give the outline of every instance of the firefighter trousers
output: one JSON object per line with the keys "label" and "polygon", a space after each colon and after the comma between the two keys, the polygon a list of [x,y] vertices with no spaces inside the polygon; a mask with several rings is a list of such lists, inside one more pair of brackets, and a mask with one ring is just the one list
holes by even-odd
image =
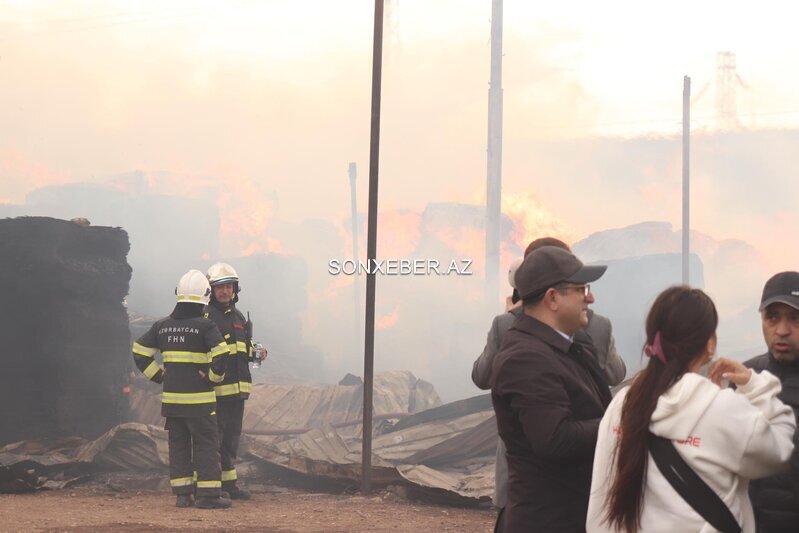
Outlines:
{"label": "firefighter trousers", "polygon": [[217,401],[217,420],[219,431],[220,445],[222,489],[228,492],[235,491],[237,476],[235,466],[241,434],[245,400],[240,399]]}
{"label": "firefighter trousers", "polygon": [[168,432],[170,471],[170,484],[174,494],[187,494],[196,493],[197,497],[218,497],[221,489],[221,479],[218,431],[215,413],[198,417],[167,417],[165,427]]}

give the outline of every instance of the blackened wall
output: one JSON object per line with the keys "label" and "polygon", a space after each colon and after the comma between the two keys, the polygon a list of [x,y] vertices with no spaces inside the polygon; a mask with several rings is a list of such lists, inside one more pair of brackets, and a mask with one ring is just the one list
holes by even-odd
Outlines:
{"label": "blackened wall", "polygon": [[124,391],[130,369],[130,338],[127,313],[123,301],[128,292],[131,270],[126,260],[129,244],[127,232],[119,228],[83,226],[67,221],[44,217],[23,217],[0,220],[0,364],[3,377],[0,389],[0,444],[37,437],[75,435],[93,439],[127,417],[127,398]]}

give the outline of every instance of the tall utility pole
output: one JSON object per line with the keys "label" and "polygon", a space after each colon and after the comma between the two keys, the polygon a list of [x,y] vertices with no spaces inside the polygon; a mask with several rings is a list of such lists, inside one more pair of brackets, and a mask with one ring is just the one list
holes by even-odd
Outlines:
{"label": "tall utility pole", "polygon": [[500,238],[502,146],[503,102],[502,79],[502,44],[503,0],[492,0],[491,35],[491,66],[488,99],[487,179],[486,208],[485,261],[485,274],[486,278],[485,293],[486,303],[492,304],[498,296]]}
{"label": "tall utility pole", "polygon": [[[376,259],[379,152],[382,61],[383,19],[383,0],[375,0],[374,21],[372,87],[369,177],[368,225],[367,244],[367,260],[369,265],[373,265]],[[365,321],[364,377],[362,438],[362,477],[361,490],[363,494],[371,493],[371,459],[372,437],[373,387],[375,304],[375,275],[371,268],[367,274]]]}
{"label": "tall utility pole", "polygon": [[689,284],[690,222],[690,184],[689,165],[690,133],[690,77],[684,75],[683,98],[682,166],[683,187],[682,196],[682,265],[682,284]]}
{"label": "tall utility pole", "polygon": [[[351,192],[351,207],[352,229],[352,257],[356,264],[360,257],[358,244],[359,228],[357,211],[356,188],[357,167],[355,162],[350,162],[348,170]],[[357,274],[354,278],[354,306],[355,342],[357,343],[360,338],[361,332],[360,298],[361,290],[361,285],[360,278]]]}

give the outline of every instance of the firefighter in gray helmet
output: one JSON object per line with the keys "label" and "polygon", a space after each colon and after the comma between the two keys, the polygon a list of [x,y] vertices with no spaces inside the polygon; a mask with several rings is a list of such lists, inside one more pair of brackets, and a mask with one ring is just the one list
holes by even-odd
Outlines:
{"label": "firefighter in gray helmet", "polygon": [[[168,432],[170,481],[173,493],[177,495],[176,506],[213,509],[231,507],[231,500],[220,496],[222,482],[218,448],[219,444],[214,385],[222,382],[231,353],[217,326],[203,315],[203,306],[209,302],[211,288],[202,272],[198,270],[191,270],[180,278],[176,289],[177,303],[170,315],[155,322],[152,327],[133,344],[133,358],[138,369],[150,380],[163,384],[162,411]],[[163,368],[154,357],[159,350],[162,356]]]}
{"label": "firefighter in gray helmet", "polygon": [[256,351],[252,339],[252,325],[236,307],[240,290],[238,274],[233,267],[225,263],[217,263],[208,268],[208,279],[212,289],[210,302],[206,307],[205,316],[215,323],[229,346],[231,355],[224,380],[214,387],[217,401],[217,417],[220,439],[220,450],[222,473],[222,489],[228,493],[232,499],[250,499],[250,492],[236,484],[238,479],[235,463],[241,434],[245,400],[250,396],[252,379],[248,362],[264,360],[266,352]]}

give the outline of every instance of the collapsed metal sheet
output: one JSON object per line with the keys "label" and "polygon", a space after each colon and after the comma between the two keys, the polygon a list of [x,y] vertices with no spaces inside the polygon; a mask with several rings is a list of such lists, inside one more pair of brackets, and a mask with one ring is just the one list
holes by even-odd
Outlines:
{"label": "collapsed metal sheet", "polygon": [[[247,437],[248,452],[257,458],[300,474],[353,483],[357,484],[361,478],[361,449],[351,450],[332,427],[324,430],[314,429],[295,438],[278,443],[269,441],[262,437]],[[388,463],[377,456],[373,456],[372,467],[372,481],[377,485],[386,485],[401,481],[401,477],[392,464]]]}
{"label": "collapsed metal sheet", "polygon": [[[494,478],[493,462],[497,436],[493,412],[485,395],[431,408],[379,426],[373,442],[372,481],[376,487],[399,484],[414,488],[430,500],[442,503],[471,504],[487,502],[493,490]],[[329,386],[255,386],[258,400],[248,402],[248,410],[252,412],[249,427],[264,428],[264,424],[275,424],[283,434],[244,436],[241,456],[311,478],[357,485],[361,478],[360,406],[354,407],[362,392],[358,384]],[[0,448],[0,492],[57,488],[85,476],[105,472],[152,472],[162,476],[168,464],[168,433],[161,428],[160,409],[158,417],[153,416],[158,396],[154,391],[142,389],[134,396],[145,409],[138,418],[155,417],[159,425],[136,423],[120,424],[90,443],[80,439],[56,442],[29,441]],[[381,410],[408,408],[414,395],[400,386],[381,393]],[[412,382],[410,373],[392,373],[390,379],[407,387]],[[420,397],[417,404],[435,403],[429,395]],[[284,434],[293,428],[298,432],[294,435]]]}
{"label": "collapsed metal sheet", "polygon": [[102,470],[120,470],[141,471],[165,468],[169,465],[168,442],[168,435],[166,431],[155,426],[136,423],[126,423],[113,428],[96,440],[82,446],[75,451],[75,461],[83,463],[91,463],[96,467]]}
{"label": "collapsed metal sheet", "polygon": [[43,489],[62,488],[99,472],[124,470],[141,472],[155,470],[164,471],[168,463],[168,444],[166,431],[153,426],[135,423],[128,423],[114,427],[96,440],[88,442],[80,438],[44,439],[14,443],[0,449],[0,493],[28,492]]}
{"label": "collapsed metal sheet", "polygon": [[[346,436],[360,435],[361,428],[363,388],[359,378],[353,377],[336,385],[303,383],[297,384],[253,384],[251,396],[247,401],[242,431],[251,434],[262,434],[269,433],[273,435],[297,434],[327,425],[343,426],[338,428],[339,434]],[[400,413],[404,414],[420,412],[441,405],[441,400],[431,384],[406,371],[379,372],[375,377],[374,404],[374,415],[379,416]],[[146,424],[163,425],[159,390],[142,378],[135,383],[130,395],[132,420]]]}
{"label": "collapsed metal sheet", "polygon": [[[447,500],[453,503],[486,503],[490,501],[494,488],[494,460],[482,461],[469,468],[465,465],[457,466],[439,470],[423,465],[399,465],[397,469],[401,476],[410,483],[426,489],[428,493],[441,500]],[[461,498],[453,498],[453,494],[458,496]]]}
{"label": "collapsed metal sheet", "polygon": [[[376,486],[405,483],[420,489],[431,498],[443,503],[470,504],[489,502],[494,486],[494,459],[497,435],[493,410],[487,409],[484,399],[471,399],[449,404],[414,415],[401,421],[402,428],[398,430],[391,429],[373,439],[373,482]],[[345,438],[334,428],[329,426],[321,429],[315,429],[296,437],[279,441],[263,437],[250,437],[247,441],[249,452],[257,458],[300,474],[358,484],[361,476],[361,443],[359,438]],[[415,423],[408,423],[408,418],[415,418]]]}

